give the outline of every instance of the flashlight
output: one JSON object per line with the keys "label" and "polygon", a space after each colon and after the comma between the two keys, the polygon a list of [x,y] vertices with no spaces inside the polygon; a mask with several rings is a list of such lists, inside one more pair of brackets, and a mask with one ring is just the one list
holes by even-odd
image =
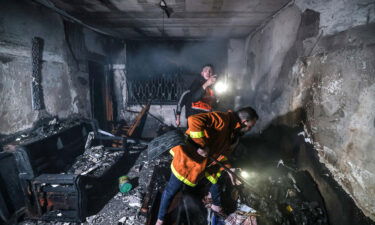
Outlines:
{"label": "flashlight", "polygon": [[225,92],[228,90],[228,86],[227,83],[226,83],[222,81],[218,81],[215,85],[214,88],[216,92],[220,94]]}
{"label": "flashlight", "polygon": [[219,94],[222,94],[228,91],[229,87],[228,80],[228,74],[225,74],[223,78],[224,79],[221,79],[215,83],[214,87],[215,91]]}
{"label": "flashlight", "polygon": [[244,171],[241,171],[240,173],[241,177],[245,178],[246,179],[250,177],[248,176],[250,176],[248,172]]}

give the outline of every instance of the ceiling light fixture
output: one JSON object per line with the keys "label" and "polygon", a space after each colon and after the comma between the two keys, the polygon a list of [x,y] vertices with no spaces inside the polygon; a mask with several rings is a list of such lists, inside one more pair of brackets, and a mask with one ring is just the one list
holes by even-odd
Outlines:
{"label": "ceiling light fixture", "polygon": [[173,9],[167,5],[165,1],[163,0],[161,0],[159,4],[160,8],[165,12],[168,18],[170,18],[171,14],[173,13]]}

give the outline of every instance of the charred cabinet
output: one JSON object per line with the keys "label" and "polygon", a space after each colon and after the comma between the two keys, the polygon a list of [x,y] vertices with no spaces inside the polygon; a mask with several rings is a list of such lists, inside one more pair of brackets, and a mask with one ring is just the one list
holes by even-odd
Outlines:
{"label": "charred cabinet", "polygon": [[90,124],[82,123],[62,130],[51,136],[40,139],[35,139],[14,148],[10,151],[0,153],[1,176],[0,179],[1,202],[0,213],[2,221],[9,221],[11,216],[21,210],[25,210],[27,217],[32,219],[80,222],[84,221],[86,216],[86,195],[81,175],[69,174],[63,173],[75,160],[77,156],[81,155],[84,151],[84,147],[88,133],[92,130]]}

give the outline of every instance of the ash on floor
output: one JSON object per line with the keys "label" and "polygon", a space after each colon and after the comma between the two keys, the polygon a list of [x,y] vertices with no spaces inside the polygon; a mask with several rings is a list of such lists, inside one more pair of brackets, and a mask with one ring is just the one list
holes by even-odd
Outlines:
{"label": "ash on floor", "polygon": [[10,135],[0,135],[0,152],[2,147],[7,150],[7,144],[11,143],[13,145],[18,145],[22,144],[31,140],[35,140],[40,139],[51,136],[66,129],[67,129],[84,122],[89,122],[88,120],[79,118],[74,118],[74,117],[63,120],[59,120],[56,116],[52,118],[45,118],[40,120],[35,124],[33,128],[14,134]]}
{"label": "ash on floor", "polygon": [[[138,225],[145,224],[147,219],[139,213],[145,194],[150,191],[148,187],[150,186],[151,182],[157,183],[157,185],[153,185],[153,189],[162,189],[167,181],[169,174],[160,174],[157,181],[151,181],[151,179],[155,166],[169,168],[170,161],[171,159],[169,155],[159,157],[158,159],[149,162],[147,158],[147,152],[145,149],[139,156],[134,165],[126,175],[128,176],[133,186],[132,190],[127,193],[122,193],[118,192],[99,212],[86,218],[86,222],[80,224],[85,225],[106,225],[131,224]],[[72,168],[72,173],[79,173],[91,168],[95,164],[91,164],[94,160],[97,164],[99,161],[103,163],[103,153],[100,151],[101,147],[94,147],[81,156],[81,159],[77,162],[81,162],[86,159],[86,163],[76,163]],[[53,222],[39,221],[24,221],[19,225],[70,225],[78,223]],[[93,171],[91,173],[97,172],[96,173],[100,174],[101,170]],[[133,154],[137,154],[135,150]],[[122,153],[117,153],[115,154],[119,155]],[[104,158],[112,158],[108,156]],[[133,153],[130,150],[130,155]]]}
{"label": "ash on floor", "polygon": [[[129,193],[117,193],[98,214],[88,217],[85,224],[111,224],[127,224],[142,225],[146,223],[146,217],[142,216],[139,212],[145,195],[151,182],[156,182],[151,180],[152,174],[155,166],[164,166],[169,169],[170,158],[169,156],[165,156],[150,162],[147,161],[147,152],[145,151],[141,153],[141,154],[136,163],[132,168],[127,175],[134,187]],[[167,175],[160,174],[163,182],[157,182],[158,185],[153,188],[162,189],[167,181]]]}
{"label": "ash on floor", "polygon": [[258,191],[258,197],[253,194],[249,189],[244,189],[242,198],[245,203],[253,207],[261,213],[258,219],[258,223],[264,225],[327,225],[329,224],[323,200],[311,177],[307,172],[294,170],[294,169],[286,165],[280,160],[277,166],[271,164],[265,165],[261,168],[253,168],[251,180],[254,189]]}
{"label": "ash on floor", "polygon": [[78,156],[75,162],[66,172],[70,174],[78,174],[83,175],[90,174],[90,176],[99,177],[105,172],[107,168],[108,168],[120,159],[120,158],[124,156],[125,152],[123,151],[105,151],[103,146],[95,146],[87,149],[82,155]]}

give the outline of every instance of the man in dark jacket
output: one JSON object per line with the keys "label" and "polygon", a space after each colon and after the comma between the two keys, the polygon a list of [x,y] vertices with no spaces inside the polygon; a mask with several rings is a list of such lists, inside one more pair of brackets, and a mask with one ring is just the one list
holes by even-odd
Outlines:
{"label": "man in dark jacket", "polygon": [[192,115],[199,114],[197,113],[211,112],[215,103],[216,103],[216,98],[211,85],[215,84],[217,77],[218,76],[214,75],[213,67],[211,64],[207,64],[202,67],[201,76],[193,81],[189,89],[182,94],[178,103],[176,113],[176,125],[180,126],[181,121],[180,120],[181,110],[185,105],[185,110],[186,118]]}

